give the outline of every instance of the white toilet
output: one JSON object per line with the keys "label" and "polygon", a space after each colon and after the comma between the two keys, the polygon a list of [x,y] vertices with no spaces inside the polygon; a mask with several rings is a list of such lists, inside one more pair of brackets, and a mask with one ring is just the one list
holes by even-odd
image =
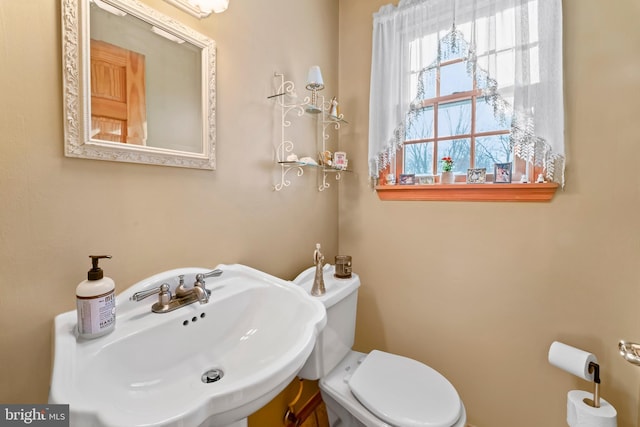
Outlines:
{"label": "white toilet", "polygon": [[[412,359],[375,350],[367,354],[351,350],[354,341],[358,288],[361,282],[357,274],[348,279],[341,279],[334,277],[335,266],[325,265],[323,274],[326,293],[316,298],[324,303],[327,311],[327,324],[318,338],[312,353],[297,376],[312,380],[320,379],[319,384],[322,396],[327,408],[331,427],[464,427],[466,422],[466,410],[454,387],[446,378],[430,367]],[[294,281],[309,292],[313,286],[315,267],[311,267],[300,274]]]}

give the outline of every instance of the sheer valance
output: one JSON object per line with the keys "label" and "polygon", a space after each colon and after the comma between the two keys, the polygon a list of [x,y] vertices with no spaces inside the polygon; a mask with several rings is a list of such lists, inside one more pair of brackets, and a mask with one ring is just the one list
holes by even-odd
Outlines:
{"label": "sheer valance", "polygon": [[412,119],[412,107],[425,89],[418,83],[422,80],[415,77],[419,71],[427,72],[449,52],[462,49],[467,60],[469,72],[478,71],[486,80],[482,93],[498,115],[509,115],[511,122],[510,143],[516,156],[538,166],[542,166],[547,179],[564,184],[564,118],[562,44],[562,13],[561,0],[401,0],[398,6],[385,5],[374,15],[369,128],[369,157],[371,178],[377,178],[381,170],[387,166],[403,143],[407,121]]}

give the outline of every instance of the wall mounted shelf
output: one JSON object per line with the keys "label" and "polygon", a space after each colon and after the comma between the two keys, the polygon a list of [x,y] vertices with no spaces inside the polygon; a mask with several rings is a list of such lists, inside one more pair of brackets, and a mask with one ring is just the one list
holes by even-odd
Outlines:
{"label": "wall mounted shelf", "polygon": [[[345,168],[338,168],[322,162],[322,153],[327,152],[328,143],[330,138],[329,129],[339,130],[342,125],[347,123],[341,115],[330,115],[333,106],[331,102],[327,102],[323,96],[318,97],[318,106],[314,108],[313,114],[307,111],[312,104],[311,98],[306,96],[301,104],[289,102],[296,99],[295,86],[293,82],[285,79],[284,74],[275,72],[274,77],[277,81],[276,93],[267,98],[276,100],[280,115],[280,137],[276,149],[276,162],[280,168],[280,180],[274,184],[273,189],[279,191],[292,184],[289,178],[293,174],[299,177],[304,174],[305,168],[318,170],[319,176],[318,191],[323,191],[331,186],[327,176],[333,175],[336,181],[340,180],[343,172],[350,172]],[[292,126],[291,117],[301,117],[307,114],[316,115],[317,124],[320,128],[319,135],[314,135],[315,147],[304,147],[313,150],[315,158],[310,158],[311,161],[288,160],[294,153],[295,144],[287,135],[287,129]]]}

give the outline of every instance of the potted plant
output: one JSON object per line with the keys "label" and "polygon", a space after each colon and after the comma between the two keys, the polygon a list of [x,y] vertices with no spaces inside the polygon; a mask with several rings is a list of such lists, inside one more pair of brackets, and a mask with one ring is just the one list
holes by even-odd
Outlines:
{"label": "potted plant", "polygon": [[441,159],[442,163],[442,171],[440,179],[440,184],[453,184],[455,181],[455,177],[454,173],[452,169],[453,169],[454,162],[451,157],[447,156]]}

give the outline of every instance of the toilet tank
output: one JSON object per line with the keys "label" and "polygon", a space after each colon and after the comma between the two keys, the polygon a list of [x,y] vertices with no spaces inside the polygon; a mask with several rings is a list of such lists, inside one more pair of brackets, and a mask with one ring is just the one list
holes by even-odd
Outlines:
{"label": "toilet tank", "polygon": [[[326,291],[324,295],[315,297],[323,303],[327,312],[327,324],[318,337],[313,350],[302,369],[298,374],[300,378],[315,380],[327,375],[351,350],[354,342],[355,330],[358,288],[361,284],[358,274],[352,274],[352,278],[344,279],[334,277],[335,266],[326,264],[323,269],[323,275]],[[311,267],[300,274],[293,282],[301,286],[310,294],[315,274],[315,267]]]}

